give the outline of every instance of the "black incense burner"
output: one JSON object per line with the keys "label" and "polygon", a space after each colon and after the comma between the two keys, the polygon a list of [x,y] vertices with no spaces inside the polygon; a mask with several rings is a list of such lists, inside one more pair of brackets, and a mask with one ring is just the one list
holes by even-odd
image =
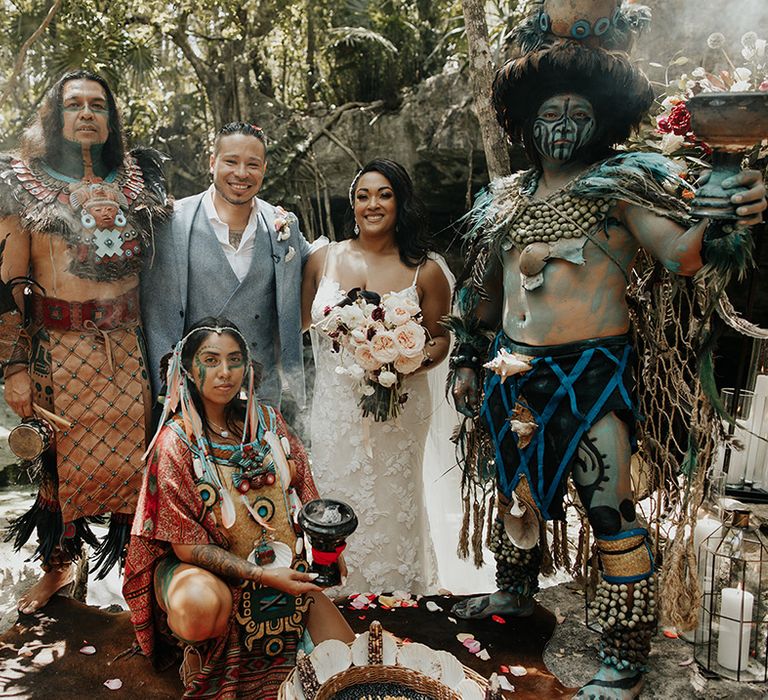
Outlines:
{"label": "black incense burner", "polygon": [[357,529],[358,520],[352,508],[344,502],[328,499],[317,499],[305,504],[298,516],[298,524],[310,540],[313,557],[312,571],[320,575],[313,582],[322,587],[331,587],[341,583],[338,558],[346,544],[346,538]]}
{"label": "black incense burner", "polygon": [[744,153],[768,137],[768,92],[711,92],[699,94],[689,99],[686,104],[691,116],[691,125],[696,137],[707,143],[713,149],[712,162],[712,172],[708,181],[698,192],[692,204],[692,214],[697,217],[705,217],[721,220],[738,220],[734,206],[729,199],[735,191],[723,189],[721,182],[739,173]]}

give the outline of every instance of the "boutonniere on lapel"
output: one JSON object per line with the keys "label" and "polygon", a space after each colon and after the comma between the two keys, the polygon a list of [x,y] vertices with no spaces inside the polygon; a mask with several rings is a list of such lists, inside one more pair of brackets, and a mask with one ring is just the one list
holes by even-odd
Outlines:
{"label": "boutonniere on lapel", "polygon": [[297,219],[296,215],[280,206],[276,206],[277,215],[274,221],[274,225],[278,241],[284,241],[290,239],[290,227]]}
{"label": "boutonniere on lapel", "polygon": [[286,254],[284,259],[286,263],[291,261],[295,256],[296,255],[296,251],[294,247],[293,246],[289,246]]}

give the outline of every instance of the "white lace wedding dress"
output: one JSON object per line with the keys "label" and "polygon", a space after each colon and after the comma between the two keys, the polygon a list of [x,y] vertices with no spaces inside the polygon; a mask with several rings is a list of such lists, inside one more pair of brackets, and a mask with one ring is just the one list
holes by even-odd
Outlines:
{"label": "white lace wedding dress", "polygon": [[[444,397],[447,361],[431,371],[404,378],[408,398],[398,419],[381,422],[362,418],[357,396],[347,376],[335,372],[343,357],[332,351],[329,337],[312,330],[311,334],[316,371],[311,420],[311,458],[314,477],[321,495],[350,503],[359,518],[359,527],[349,538],[344,555],[350,572],[345,586],[331,593],[349,593],[404,591],[416,594],[435,592],[440,585],[458,594],[494,590],[492,555],[486,557],[487,566],[478,571],[470,563],[457,559],[456,550],[461,522],[460,477],[449,435],[459,419]],[[323,274],[312,305],[313,324],[324,318],[324,308],[334,306],[346,295],[337,282]],[[430,255],[441,267],[452,287],[454,278],[441,256]],[[406,291],[419,303],[415,281]]]}
{"label": "white lace wedding dress", "polygon": [[[359,521],[358,529],[349,539],[344,555],[349,571],[344,593],[398,591],[425,593],[437,589],[436,558],[431,541],[422,480],[422,462],[431,416],[431,405],[427,375],[423,373],[403,380],[408,397],[398,418],[383,422],[362,418],[357,396],[349,379],[335,371],[341,359],[339,354],[332,352],[330,338],[313,330],[312,338],[316,368],[311,424],[312,471],[321,494],[347,502],[354,509]],[[324,309],[339,302],[346,295],[334,280],[323,275],[312,306],[312,323],[322,320]],[[415,283],[407,290],[418,301]]]}

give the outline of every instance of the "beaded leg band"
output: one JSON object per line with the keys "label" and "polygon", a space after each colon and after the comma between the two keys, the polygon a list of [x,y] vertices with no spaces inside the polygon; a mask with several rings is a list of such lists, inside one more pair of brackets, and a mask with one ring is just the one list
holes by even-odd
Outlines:
{"label": "beaded leg band", "polygon": [[542,557],[541,549],[539,545],[527,550],[517,547],[510,542],[506,535],[503,523],[499,518],[493,522],[490,548],[494,553],[497,567],[496,574],[496,582],[499,590],[520,595],[526,597],[531,597],[539,591],[538,580]]}
{"label": "beaded leg band", "polygon": [[599,654],[603,663],[620,670],[645,672],[650,651],[651,639],[655,631],[657,620],[655,594],[655,581],[653,561],[647,541],[647,530],[637,529],[613,537],[596,540],[603,568],[602,579],[598,585],[595,599],[591,606],[593,613],[603,627]]}

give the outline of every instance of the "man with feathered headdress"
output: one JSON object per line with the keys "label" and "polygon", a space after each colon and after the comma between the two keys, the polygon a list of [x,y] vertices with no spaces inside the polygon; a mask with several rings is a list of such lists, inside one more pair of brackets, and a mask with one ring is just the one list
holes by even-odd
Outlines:
{"label": "man with feathered headdress", "polygon": [[[18,549],[37,531],[37,552],[46,574],[19,601],[19,612],[32,613],[75,577],[73,561],[80,555],[83,541],[99,547],[97,564],[103,574],[123,556],[141,482],[143,449],[150,394],[139,319],[138,276],[143,251],[151,242],[154,225],[169,214],[159,155],[147,149],[126,150],[119,112],[109,85],[99,76],[83,70],[65,74],[48,92],[34,121],[22,136],[19,154],[0,154],[0,232],[3,288],[12,290],[0,308],[0,356],[7,404],[23,419],[41,415],[52,420],[58,430],[53,445],[40,456],[40,490],[31,509],[11,524],[8,535]],[[89,528],[88,521],[111,513],[109,531],[100,545]]]}
{"label": "man with feathered headdress", "polygon": [[[597,541],[603,575],[597,591],[597,613],[603,628],[600,671],[578,694],[586,698],[625,698],[638,696],[656,621],[654,562],[647,529],[636,512],[630,470],[638,411],[634,389],[634,353],[626,295],[631,273],[643,249],[676,275],[694,276],[705,264],[709,239],[723,234],[721,226],[692,219],[678,192],[685,184],[662,156],[616,151],[645,117],[654,99],[650,84],[625,54],[631,35],[649,19],[646,9],[635,5],[620,6],[616,0],[544,0],[515,32],[518,53],[496,73],[492,100],[500,123],[512,142],[522,143],[533,168],[495,181],[478,198],[471,216],[471,261],[457,298],[460,314],[450,320],[458,339],[452,360],[453,392],[458,409],[469,417],[462,435],[469,469],[468,488],[495,472],[500,509],[492,530],[499,591],[458,603],[453,612],[463,617],[482,617],[497,613],[530,615],[543,553],[536,532],[539,520],[563,520],[568,476],[572,479]],[[730,181],[740,228],[759,222],[767,203],[759,172],[744,171]]]}

